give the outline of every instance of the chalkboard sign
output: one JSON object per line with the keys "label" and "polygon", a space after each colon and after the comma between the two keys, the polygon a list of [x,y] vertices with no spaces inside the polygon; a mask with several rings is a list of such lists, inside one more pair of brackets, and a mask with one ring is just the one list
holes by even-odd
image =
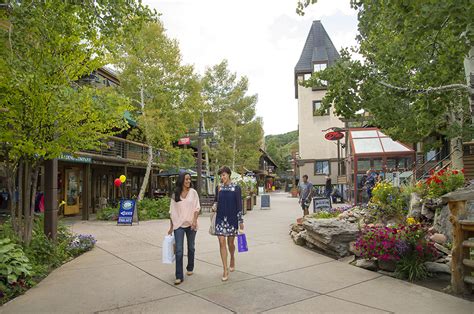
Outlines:
{"label": "chalkboard sign", "polygon": [[270,208],[270,195],[268,194],[264,194],[262,195],[261,196],[261,209],[268,208]]}
{"label": "chalkboard sign", "polygon": [[133,216],[135,208],[135,200],[121,200],[120,203],[119,215],[118,217],[117,224],[127,224],[132,225],[133,221]]}
{"label": "chalkboard sign", "polygon": [[313,211],[314,213],[322,211],[329,211],[331,208],[332,207],[331,200],[330,198],[322,197],[314,197],[313,200]]}

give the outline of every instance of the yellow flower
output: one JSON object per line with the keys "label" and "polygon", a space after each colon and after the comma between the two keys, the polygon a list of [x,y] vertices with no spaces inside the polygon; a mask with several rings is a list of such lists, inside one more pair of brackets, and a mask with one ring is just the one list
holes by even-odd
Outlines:
{"label": "yellow flower", "polygon": [[410,225],[416,224],[418,222],[412,217],[408,217],[406,220],[407,224]]}

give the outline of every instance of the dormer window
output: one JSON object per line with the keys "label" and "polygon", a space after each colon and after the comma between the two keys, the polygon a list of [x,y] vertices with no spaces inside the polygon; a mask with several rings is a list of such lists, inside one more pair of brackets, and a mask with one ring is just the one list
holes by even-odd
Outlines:
{"label": "dormer window", "polygon": [[316,72],[321,71],[327,68],[327,63],[316,63],[314,64],[313,65],[313,72]]}

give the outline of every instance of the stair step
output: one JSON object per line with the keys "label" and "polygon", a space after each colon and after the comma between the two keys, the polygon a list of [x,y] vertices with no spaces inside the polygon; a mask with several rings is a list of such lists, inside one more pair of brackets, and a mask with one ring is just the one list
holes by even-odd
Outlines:
{"label": "stair step", "polygon": [[466,259],[464,259],[463,262],[464,265],[469,267],[474,268],[474,260]]}
{"label": "stair step", "polygon": [[462,246],[465,247],[474,248],[474,241],[472,240],[465,240],[464,242],[463,240]]}
{"label": "stair step", "polygon": [[470,226],[474,226],[474,220],[459,220],[459,223],[462,225]]}
{"label": "stair step", "polygon": [[472,276],[465,276],[464,278],[464,282],[469,284],[474,285],[474,277]]}

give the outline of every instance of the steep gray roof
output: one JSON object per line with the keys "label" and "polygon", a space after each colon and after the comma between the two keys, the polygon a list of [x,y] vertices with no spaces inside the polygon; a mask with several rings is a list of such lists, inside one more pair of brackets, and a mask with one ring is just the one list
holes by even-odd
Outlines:
{"label": "steep gray roof", "polygon": [[326,61],[331,66],[339,57],[339,55],[329,36],[320,21],[318,20],[313,22],[305,44],[298,62],[295,67],[295,74],[304,73],[311,73],[313,70],[313,65],[314,63]]}

